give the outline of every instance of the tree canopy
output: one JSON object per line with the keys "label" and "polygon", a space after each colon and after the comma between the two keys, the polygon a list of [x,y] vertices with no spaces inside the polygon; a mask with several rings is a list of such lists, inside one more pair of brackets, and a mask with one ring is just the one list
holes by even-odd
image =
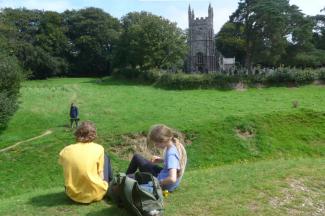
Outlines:
{"label": "tree canopy", "polygon": [[153,68],[166,68],[174,66],[182,67],[183,61],[187,52],[186,37],[182,30],[178,28],[175,23],[172,23],[166,19],[146,12],[132,12],[123,17],[121,21],[123,30],[116,55],[117,65],[122,66],[131,66],[132,68],[139,67],[144,69]]}
{"label": "tree canopy", "polygon": [[[157,68],[161,69],[178,68],[183,68],[188,49],[186,41],[186,33],[174,23],[162,17],[146,12],[134,12],[126,14],[120,20],[100,9],[91,7],[79,10],[68,10],[61,13],[50,11],[5,8],[0,11],[0,36],[5,43],[1,44],[7,51],[7,55],[15,57],[22,68],[33,79],[42,79],[54,76],[103,76],[110,75],[114,68],[133,68],[146,69]],[[274,66],[284,65],[304,67],[316,67],[325,65],[325,24],[324,11],[313,17],[304,15],[297,6],[289,4],[289,0],[240,0],[237,8],[216,36],[216,48],[226,57],[236,57],[237,61],[249,68],[253,65]]]}
{"label": "tree canopy", "polygon": [[[321,42],[323,37],[321,32],[322,26],[321,24],[322,16],[310,17],[303,14],[296,5],[290,5],[288,0],[240,0],[236,11],[231,15],[229,20],[221,29],[216,38],[216,44],[218,49],[226,56],[234,56],[248,68],[255,64],[259,64],[267,66],[277,66],[282,64],[294,66],[323,66],[325,62],[321,60],[320,56],[324,57]],[[313,30],[317,29],[319,33],[315,33],[313,38]],[[315,19],[318,23],[315,27]]]}

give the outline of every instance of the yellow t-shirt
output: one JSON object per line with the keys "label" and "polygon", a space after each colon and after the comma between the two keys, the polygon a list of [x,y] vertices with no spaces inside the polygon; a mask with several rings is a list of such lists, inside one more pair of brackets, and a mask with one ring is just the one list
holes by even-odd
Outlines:
{"label": "yellow t-shirt", "polygon": [[59,163],[63,166],[65,183],[66,191],[67,195],[72,199],[77,202],[84,203],[88,203],[101,200],[106,193],[108,188],[108,183],[102,179],[101,174],[103,172],[104,164],[104,148],[100,145],[92,142],[90,143],[78,143],[67,146],[63,149],[60,153]]}

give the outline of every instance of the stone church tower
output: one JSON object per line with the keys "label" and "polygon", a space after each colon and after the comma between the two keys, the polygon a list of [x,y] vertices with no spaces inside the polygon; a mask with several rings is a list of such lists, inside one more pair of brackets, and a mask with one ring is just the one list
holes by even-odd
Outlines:
{"label": "stone church tower", "polygon": [[194,12],[189,5],[188,12],[189,29],[188,36],[188,40],[189,52],[187,62],[187,72],[211,72],[217,70],[217,60],[216,55],[214,35],[213,24],[213,9],[209,3],[208,13],[208,17],[195,18]]}

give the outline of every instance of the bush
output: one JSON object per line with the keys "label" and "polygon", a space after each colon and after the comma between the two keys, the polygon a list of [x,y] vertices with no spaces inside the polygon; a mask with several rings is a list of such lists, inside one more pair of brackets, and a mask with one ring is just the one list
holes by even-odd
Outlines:
{"label": "bush", "polygon": [[17,98],[19,93],[20,85],[21,80],[23,79],[22,70],[18,63],[18,61],[15,57],[6,55],[5,53],[0,53],[0,130],[6,126],[9,119],[12,114],[13,114],[17,107]]}
{"label": "bush", "polygon": [[318,79],[324,81],[325,81],[325,68],[322,68],[318,70]]}
{"label": "bush", "polygon": [[302,70],[298,70],[293,74],[294,80],[296,84],[305,84],[310,83],[315,80],[317,79],[317,74],[315,70],[309,69],[306,69]]}
{"label": "bush", "polygon": [[164,73],[160,78],[160,80],[155,84],[161,87],[169,88],[174,89],[197,89],[218,88],[225,89],[232,88],[232,86],[236,83],[240,81],[240,77],[232,75],[233,76],[229,76],[221,74],[190,74],[178,73],[174,74],[168,73]]}
{"label": "bush", "polygon": [[119,79],[125,79],[142,82],[147,83],[155,83],[160,78],[160,74],[159,70],[154,70],[142,71],[138,69],[124,68],[122,69],[120,69],[113,71],[112,76]]}
{"label": "bush", "polygon": [[279,68],[277,69],[267,77],[266,82],[270,84],[278,84],[291,83],[295,81],[294,76],[293,70],[292,70],[288,68]]}
{"label": "bush", "polygon": [[240,82],[250,86],[256,86],[256,84],[273,85],[285,85],[292,84],[299,85],[311,83],[313,81],[318,79],[325,80],[325,68],[317,69],[307,69],[285,68],[276,68],[278,69],[273,69],[268,72],[262,70],[257,74],[251,74],[245,68],[235,74],[228,74],[219,72],[211,74],[188,74],[180,72],[176,73],[172,73],[155,69],[154,70],[142,71],[135,69],[124,69],[114,72],[113,76],[120,78],[139,81],[140,82],[154,84],[159,87],[171,89],[206,89],[210,88],[227,89],[233,88]]}

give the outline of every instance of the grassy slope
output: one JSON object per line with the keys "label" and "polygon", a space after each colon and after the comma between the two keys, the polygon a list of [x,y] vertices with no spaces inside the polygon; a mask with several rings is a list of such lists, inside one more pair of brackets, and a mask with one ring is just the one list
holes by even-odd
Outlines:
{"label": "grassy slope", "polygon": [[[185,177],[179,190],[175,192],[165,199],[166,215],[275,215],[311,215],[309,214],[320,215],[324,212],[325,186],[323,177],[325,173],[324,159],[301,159],[297,160],[280,160],[268,161],[244,164],[228,165],[215,168],[211,168],[200,170],[195,170],[187,172]],[[0,200],[0,215],[39,215],[40,211],[44,215],[127,215],[125,211],[118,208],[110,202],[103,201],[89,205],[82,205],[76,204],[69,200],[65,195],[62,188],[58,187],[39,191],[37,190],[32,193]]]}
{"label": "grassy slope", "polygon": [[[1,205],[0,210],[6,212],[6,206],[14,205],[16,197],[27,192],[37,195],[51,193],[42,190],[50,188],[56,188],[55,192],[61,193],[62,181],[61,169],[57,164],[57,154],[65,145],[73,142],[72,131],[66,128],[69,105],[73,100],[79,105],[81,113],[81,119],[89,119],[96,122],[99,132],[99,142],[105,146],[114,145],[118,141],[114,137],[120,134],[132,132],[145,131],[153,124],[159,122],[165,123],[189,134],[194,138],[193,144],[187,147],[189,158],[188,180],[184,179],[184,185],[181,189],[182,193],[175,193],[171,199],[176,202],[190,201],[186,193],[195,194],[195,188],[192,184],[204,172],[196,169],[200,167],[208,167],[233,162],[241,162],[265,159],[285,158],[318,157],[324,158],[325,152],[325,99],[325,89],[320,86],[306,86],[299,88],[281,88],[251,89],[245,92],[231,91],[200,90],[188,91],[167,91],[146,86],[140,86],[108,80],[103,83],[98,84],[92,79],[53,79],[45,81],[34,81],[26,82],[22,90],[21,106],[11,121],[8,128],[0,135],[0,149],[25,139],[39,135],[50,127],[55,133],[41,139],[24,144],[6,153],[0,153],[0,198],[13,197],[5,201],[9,204]],[[257,133],[255,137],[248,139],[239,139],[234,129],[238,127],[251,128]],[[112,155],[115,170],[125,170],[127,162]],[[79,207],[58,207],[63,211],[67,210],[67,215],[78,214]],[[324,170],[324,159],[316,160],[312,164],[312,171],[319,167]],[[177,215],[181,215],[174,206],[167,203],[167,211]],[[228,174],[210,177],[217,181],[231,179]],[[298,100],[300,105],[298,110],[291,107],[293,100]],[[31,199],[33,195],[21,195],[21,202]],[[80,210],[84,214],[98,208],[91,206],[85,210]],[[218,206],[210,206],[209,212],[217,211]],[[199,199],[199,203],[209,199],[208,195]],[[245,176],[239,176],[238,181],[246,182]],[[265,162],[275,166],[283,165],[276,162]],[[55,202],[63,202],[60,197],[54,196]],[[26,207],[31,215],[34,210],[30,207]],[[220,188],[226,187],[221,181]],[[317,176],[317,172],[313,172],[312,177]],[[254,188],[250,188],[250,192],[254,193]],[[230,196],[225,202],[231,202]],[[239,165],[233,169],[241,169]],[[54,207],[54,212],[59,210]],[[259,176],[264,174],[257,172]],[[103,212],[109,211],[103,208]]]}

